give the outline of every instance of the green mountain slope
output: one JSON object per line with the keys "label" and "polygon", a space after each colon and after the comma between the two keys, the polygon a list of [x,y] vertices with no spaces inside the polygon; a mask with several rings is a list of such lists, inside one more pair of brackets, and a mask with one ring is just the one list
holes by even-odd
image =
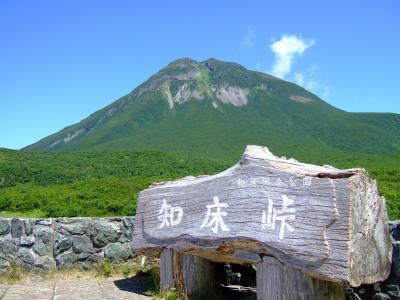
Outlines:
{"label": "green mountain slope", "polygon": [[190,59],[180,59],[171,63],[128,94],[76,124],[68,127],[25,148],[24,150],[67,151],[98,150],[113,150],[137,148],[150,149],[199,155],[211,158],[237,159],[247,144],[256,144],[267,145],[273,152],[309,161],[312,156],[320,157],[321,151],[331,157],[346,154],[376,154],[389,155],[400,153],[400,115],[395,114],[361,113],[350,113],[334,108],[313,94],[298,86],[263,73],[250,71],[237,64],[219,61],[212,59],[202,62],[197,62]]}

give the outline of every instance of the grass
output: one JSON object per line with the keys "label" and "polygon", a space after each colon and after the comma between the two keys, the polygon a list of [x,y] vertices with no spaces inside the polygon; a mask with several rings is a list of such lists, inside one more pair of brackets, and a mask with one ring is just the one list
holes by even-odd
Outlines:
{"label": "grass", "polygon": [[19,281],[25,274],[20,268],[16,262],[11,260],[8,271],[7,271],[0,277],[4,277],[5,281],[9,283],[14,283]]}
{"label": "grass", "polygon": [[[96,269],[96,277],[100,277],[109,278],[113,273],[114,266],[107,260],[104,260]],[[125,269],[126,268],[122,269],[125,270]]]}
{"label": "grass", "polygon": [[[128,279],[137,276],[144,276],[149,278],[145,280],[149,289],[154,292],[157,291],[154,289],[159,287],[158,283],[159,279],[159,262],[157,259],[149,260],[144,269],[141,265],[142,256],[138,256],[123,263],[116,264],[105,261],[97,267],[90,269],[75,268],[69,269],[53,270],[47,273],[41,273],[35,274],[31,272],[28,272],[22,269],[14,262],[10,262],[10,267],[8,271],[0,276],[0,283],[13,283],[26,280],[43,279],[43,280],[52,279],[95,279],[102,280],[107,278],[116,279],[124,278]],[[155,276],[154,280],[148,276]],[[157,281],[157,285],[152,284]]]}
{"label": "grass", "polygon": [[46,213],[39,209],[34,209],[36,210],[18,212],[12,211],[0,211],[0,218],[16,218],[14,217],[23,218],[44,218],[46,217]]}
{"label": "grass", "polygon": [[178,300],[179,298],[177,290],[174,288],[169,289],[171,290],[165,291],[161,291],[153,295],[153,299],[157,299],[172,300]]}

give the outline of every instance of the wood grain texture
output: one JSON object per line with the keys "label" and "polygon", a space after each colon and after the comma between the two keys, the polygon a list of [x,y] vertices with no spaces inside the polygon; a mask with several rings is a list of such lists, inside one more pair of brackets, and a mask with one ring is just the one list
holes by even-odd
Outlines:
{"label": "wood grain texture", "polygon": [[350,270],[351,278],[350,282],[353,286],[357,286],[363,283],[370,284],[380,281],[389,276],[391,264],[392,252],[392,248],[387,225],[387,213],[385,199],[378,195],[376,182],[369,177],[366,171],[361,171],[358,175],[350,178],[351,194],[351,225]]}
{"label": "wood grain texture", "polygon": [[[138,205],[134,231],[133,246],[136,251],[152,255],[159,255],[163,249],[169,247],[186,254],[194,255],[218,262],[245,263],[257,263],[261,261],[260,255],[274,256],[283,263],[301,270],[311,276],[326,280],[357,286],[362,283],[370,283],[385,279],[389,273],[391,254],[391,246],[388,230],[385,225],[387,220],[385,200],[378,196],[375,183],[363,169],[340,170],[328,166],[324,167],[300,163],[294,160],[275,157],[266,147],[248,146],[239,163],[230,169],[212,176],[187,177],[177,181],[155,184],[139,194]],[[207,205],[219,204],[223,224],[214,222],[210,214],[207,223]],[[368,248],[374,255],[366,259]],[[211,208],[210,212],[216,212],[216,208]],[[164,216],[169,216],[166,222]]]}
{"label": "wood grain texture", "polygon": [[162,290],[168,290],[171,288],[176,288],[179,295],[180,299],[200,300],[205,299],[212,299],[221,292],[218,282],[220,282],[220,278],[217,277],[221,275],[215,263],[197,256],[186,255],[170,249],[164,249],[161,254],[160,261],[160,286]]}
{"label": "wood grain texture", "polygon": [[320,281],[312,278],[299,271],[283,265],[277,260],[275,258],[266,256],[263,259],[261,263],[257,264],[257,299],[262,300],[268,299],[269,300],[345,300],[345,287],[336,283],[325,281]]}
{"label": "wood grain texture", "polygon": [[174,276],[173,271],[173,250],[171,249],[165,249],[161,252],[160,257],[160,289],[164,291],[169,290],[173,288],[176,288]]}

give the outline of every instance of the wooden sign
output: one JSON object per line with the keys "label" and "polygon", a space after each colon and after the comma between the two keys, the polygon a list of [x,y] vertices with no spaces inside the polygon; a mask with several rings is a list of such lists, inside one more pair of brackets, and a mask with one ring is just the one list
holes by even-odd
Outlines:
{"label": "wooden sign", "polygon": [[300,163],[292,159],[279,158],[270,153],[266,147],[248,146],[239,163],[233,167],[213,176],[189,177],[176,181],[153,185],[139,194],[137,213],[135,223],[133,245],[137,252],[159,255],[163,249],[170,248],[185,254],[196,255],[212,261],[239,263],[260,263],[263,256],[273,256],[281,262],[317,278],[357,286],[363,283],[372,283],[385,279],[389,273],[391,261],[391,246],[387,224],[386,200],[378,195],[376,184],[363,169],[340,170],[327,166],[322,167]]}

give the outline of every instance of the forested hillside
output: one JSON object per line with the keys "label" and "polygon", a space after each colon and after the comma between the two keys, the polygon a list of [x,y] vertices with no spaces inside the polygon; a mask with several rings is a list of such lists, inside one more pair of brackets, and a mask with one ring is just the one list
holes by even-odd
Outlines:
{"label": "forested hillside", "polygon": [[135,211],[138,192],[148,187],[151,183],[160,181],[171,180],[190,175],[211,174],[223,170],[228,163],[179,156],[152,151],[89,152],[85,153],[47,153],[0,150],[0,211],[0,215],[45,216],[96,216],[133,215]]}
{"label": "forested hillside", "polygon": [[[147,188],[151,183],[160,181],[171,180],[190,175],[213,174],[221,171],[237,162],[240,158],[225,160],[214,160],[143,150],[92,152],[74,152],[70,153],[54,152],[30,152],[7,150],[0,150],[0,215],[7,216],[31,216],[44,217],[67,216],[98,216],[131,215],[135,213],[137,196],[140,190]],[[400,157],[392,156],[381,156],[319,153],[321,154],[307,157],[307,153],[299,153],[305,162],[320,164],[329,164],[340,168],[357,167],[365,167],[378,182],[380,192],[386,197],[391,218],[400,218],[399,204],[400,200]],[[275,153],[279,155],[285,155],[285,153]]]}

